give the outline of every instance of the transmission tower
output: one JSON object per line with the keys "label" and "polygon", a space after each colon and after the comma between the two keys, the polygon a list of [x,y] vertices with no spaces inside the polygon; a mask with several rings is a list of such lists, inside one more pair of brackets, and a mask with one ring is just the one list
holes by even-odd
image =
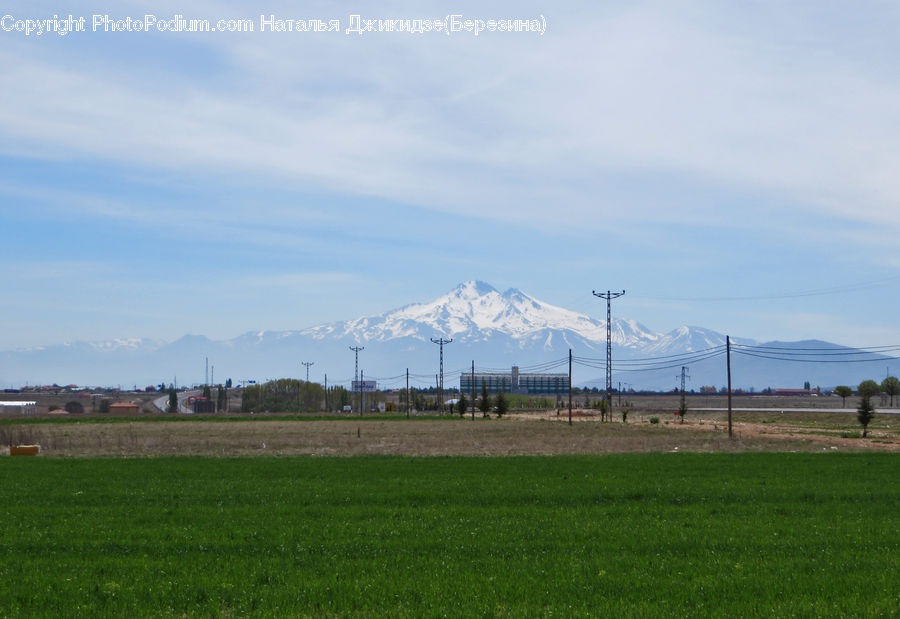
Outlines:
{"label": "transmission tower", "polygon": [[443,367],[443,346],[452,342],[454,340],[450,339],[446,340],[442,338],[437,339],[431,338],[431,342],[439,345],[440,349],[440,369],[438,385],[440,413],[443,414],[443,378],[444,374]]}
{"label": "transmission tower", "polygon": [[613,293],[609,291],[605,293],[600,293],[592,291],[593,295],[607,300],[607,315],[606,322],[607,340],[606,363],[606,398],[609,412],[611,416],[612,410],[612,351],[611,328],[611,300],[625,295],[625,289],[620,292]]}
{"label": "transmission tower", "polygon": [[308,384],[309,380],[309,367],[313,365],[314,365],[315,362],[302,362],[300,363],[306,367],[306,381]]}
{"label": "transmission tower", "polygon": [[681,380],[680,399],[679,414],[682,424],[684,419],[684,414],[687,410],[686,401],[686,378],[690,376],[687,375],[687,369],[684,365],[681,368]]}
{"label": "transmission tower", "polygon": [[[358,367],[358,355],[359,351],[364,350],[364,347],[356,347],[350,346],[350,350],[354,351],[355,355],[355,366],[353,384],[361,393],[361,387],[358,383],[359,374]],[[361,400],[360,402],[360,414],[362,414],[361,407]]]}

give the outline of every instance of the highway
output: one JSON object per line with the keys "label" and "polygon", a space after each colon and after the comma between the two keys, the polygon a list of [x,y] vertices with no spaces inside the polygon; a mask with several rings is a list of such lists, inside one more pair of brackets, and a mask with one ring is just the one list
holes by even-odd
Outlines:
{"label": "highway", "polygon": [[[186,399],[192,396],[201,395],[202,391],[200,390],[189,390],[187,391],[182,391],[177,393],[178,401],[178,412],[182,414],[193,414],[193,410],[189,409],[185,404]],[[159,410],[164,413],[168,411],[168,394],[154,400],[154,406]]]}

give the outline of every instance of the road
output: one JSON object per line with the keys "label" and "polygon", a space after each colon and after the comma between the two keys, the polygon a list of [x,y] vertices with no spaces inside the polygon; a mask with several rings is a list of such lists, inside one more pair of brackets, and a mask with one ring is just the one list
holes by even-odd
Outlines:
{"label": "road", "polygon": [[[193,410],[189,409],[185,404],[185,402],[188,397],[202,394],[201,390],[188,390],[188,391],[177,392],[178,402],[178,412],[182,414],[193,414]],[[162,412],[168,412],[168,394],[167,394],[153,401],[155,407]]]}

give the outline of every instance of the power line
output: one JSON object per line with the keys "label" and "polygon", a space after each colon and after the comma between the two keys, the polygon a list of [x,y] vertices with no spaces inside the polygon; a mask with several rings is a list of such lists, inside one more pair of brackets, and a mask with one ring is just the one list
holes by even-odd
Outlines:
{"label": "power line", "polygon": [[359,385],[358,355],[359,352],[366,347],[356,347],[350,346],[349,349],[355,352],[355,357],[354,378],[351,387],[355,387],[359,392],[359,399],[360,415],[362,414],[361,391],[361,385]]}
{"label": "power line", "polygon": [[611,300],[625,295],[625,289],[620,292],[614,293],[608,291],[605,293],[591,292],[594,296],[605,299],[607,303],[606,333],[607,337],[606,362],[606,395],[608,410],[612,413],[612,352],[611,329]]}
{"label": "power line", "polygon": [[306,381],[308,384],[309,380],[309,367],[313,365],[314,365],[315,362],[302,362],[300,363],[306,367]]}
{"label": "power line", "polygon": [[443,381],[444,377],[443,358],[443,346],[453,342],[453,338],[446,340],[443,338],[436,339],[430,338],[431,342],[439,345],[440,351],[440,377],[438,382],[439,400],[439,410],[442,415],[444,411],[443,406]]}

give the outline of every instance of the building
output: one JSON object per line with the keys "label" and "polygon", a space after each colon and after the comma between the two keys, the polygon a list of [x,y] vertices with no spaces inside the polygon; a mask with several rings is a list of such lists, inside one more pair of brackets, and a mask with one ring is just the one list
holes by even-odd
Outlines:
{"label": "building", "polygon": [[137,414],[140,409],[139,405],[133,402],[112,403],[109,408],[109,412],[113,414]]}
{"label": "building", "polygon": [[36,414],[37,401],[8,401],[6,402],[0,402],[0,414],[13,414],[32,415]]}
{"label": "building", "polygon": [[568,390],[569,382],[569,377],[567,373],[552,374],[532,373],[520,373],[518,366],[512,366],[510,373],[463,373],[460,378],[460,389],[463,393],[470,394],[474,391],[477,395],[481,391],[482,383],[490,394],[500,392],[518,394],[557,394]]}

